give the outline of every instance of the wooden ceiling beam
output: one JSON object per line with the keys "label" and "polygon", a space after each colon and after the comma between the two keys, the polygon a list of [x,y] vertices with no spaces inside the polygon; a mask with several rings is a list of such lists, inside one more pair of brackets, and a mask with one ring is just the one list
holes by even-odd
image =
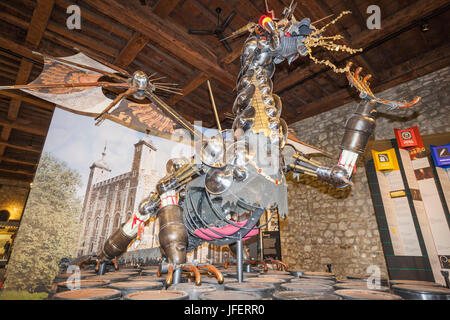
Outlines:
{"label": "wooden ceiling beam", "polygon": [[31,96],[26,95],[19,91],[0,90],[0,95],[6,97],[17,100],[23,102],[29,103],[40,108],[50,111],[54,111],[55,105],[44,100],[40,99],[34,98]]}
{"label": "wooden ceiling beam", "polygon": [[[214,84],[212,81],[211,87],[217,109],[220,113],[225,111],[225,105],[229,108],[231,113],[233,101],[234,103],[235,96],[231,97],[226,97],[222,91],[218,87],[214,86]],[[212,108],[210,96],[207,84],[200,86],[196,91],[191,93],[191,96],[196,98],[199,102],[203,101],[203,105],[205,105],[208,110],[212,112]],[[228,103],[229,100],[231,103]]]}
{"label": "wooden ceiling beam", "polygon": [[30,172],[28,171],[20,170],[16,170],[0,168],[0,170],[1,172],[12,173],[16,175],[16,174],[21,175],[34,176],[35,173]]}
{"label": "wooden ceiling beam", "polygon": [[[62,45],[70,49],[79,48],[86,52],[93,52],[97,54],[100,52],[106,56],[110,57],[114,57],[118,55],[118,50],[105,45],[97,40],[86,36],[80,33],[75,33],[72,31],[53,22],[49,22],[47,26],[47,30],[44,30],[44,34],[45,38],[54,42]],[[25,30],[30,29],[30,23],[19,18],[0,11],[0,19],[19,27]]]}
{"label": "wooden ceiling beam", "polygon": [[208,74],[207,76],[204,72],[200,72],[199,74],[189,81],[187,85],[183,87],[181,93],[184,95],[174,95],[166,101],[169,105],[173,106],[179,101],[183,99],[183,97],[188,95],[197,88],[201,85],[208,79]]}
{"label": "wooden ceiling beam", "polygon": [[408,27],[413,22],[421,19],[444,7],[447,7],[449,4],[448,0],[435,0],[431,1],[417,1],[392,15],[381,20],[381,29],[377,30],[365,30],[355,37],[351,42],[353,46],[366,48],[366,47],[375,42],[397,32],[402,29]]}
{"label": "wooden ceiling beam", "polygon": [[104,1],[106,0],[92,0],[89,4],[98,10],[130,28],[140,32],[175,56],[204,72],[210,74],[218,80],[229,87],[233,87],[233,77],[217,63],[217,56],[201,41],[189,35],[185,29],[166,19],[162,19],[153,12],[133,2],[121,3],[116,0]]}
{"label": "wooden ceiling beam", "polygon": [[306,102],[310,101],[314,101],[316,99],[312,92],[308,91],[305,87],[306,86],[300,85],[302,86],[297,86],[291,90],[285,92],[289,92],[295,95],[298,95],[302,97]]}
{"label": "wooden ceiling beam", "polygon": [[[12,128],[9,126],[4,126],[0,133],[0,138],[7,141],[9,138]],[[0,151],[1,149],[4,153],[4,148],[2,147],[0,147]]]}
{"label": "wooden ceiling beam", "polygon": [[17,119],[20,107],[21,107],[21,100],[16,99],[12,99],[10,104],[9,107],[7,118],[11,120],[13,120]]}
{"label": "wooden ceiling beam", "polygon": [[413,79],[421,77],[429,73],[433,72],[449,65],[450,57],[450,45],[447,41],[447,43],[430,51],[427,51],[421,55],[413,58],[405,62],[395,66],[390,69],[385,71],[381,74],[383,79],[392,79],[388,82],[378,84],[374,92],[379,92],[390,88],[391,87]]}
{"label": "wooden ceiling beam", "polygon": [[329,95],[330,93],[326,88],[318,83],[315,78],[311,78],[313,79],[310,79],[309,83],[311,83],[314,87],[320,91],[325,95]]}
{"label": "wooden ceiling beam", "polygon": [[114,64],[122,68],[126,68],[131,64],[146,45],[149,41],[148,37],[145,36],[138,32],[135,32],[126,45],[121,51],[115,60]]}
{"label": "wooden ceiling beam", "polygon": [[170,65],[163,65],[156,63],[149,57],[144,55],[140,55],[133,63],[140,67],[144,72],[146,69],[149,75],[156,73],[160,77],[165,77],[159,80],[166,81],[171,81],[178,84],[177,78],[173,78],[179,75]]}
{"label": "wooden ceiling beam", "polygon": [[15,159],[9,157],[1,156],[0,155],[0,160],[2,161],[14,163],[30,166],[37,166],[38,163],[34,162],[27,161]]}
{"label": "wooden ceiling beam", "polygon": [[[38,0],[35,7],[28,29],[25,41],[31,48],[37,48],[39,45],[44,35],[45,30],[47,27],[54,5],[54,0]],[[9,107],[7,118],[7,120],[0,120],[3,126],[2,132],[0,134],[1,138],[7,141],[11,133],[12,129],[16,129],[42,136],[46,136],[47,130],[32,124],[23,124],[17,120],[22,100],[14,98],[12,98]],[[22,59],[16,79],[15,84],[26,84],[33,68],[33,64],[30,60]],[[4,155],[5,145],[0,145],[0,156]],[[17,49],[17,45],[13,45],[12,48]],[[31,53],[27,52],[28,56]]]}
{"label": "wooden ceiling beam", "polygon": [[[196,92],[190,93],[192,94],[188,97],[186,99],[197,105],[198,108],[200,105],[201,111],[203,114],[213,122],[215,121],[214,115],[211,102],[210,103],[209,93],[207,96],[199,95],[197,90]],[[219,99],[216,95],[215,97],[216,107],[220,118],[224,111],[222,105],[221,107],[221,103],[217,104],[221,99]]]}
{"label": "wooden ceiling beam", "polygon": [[[168,101],[168,105],[174,106],[178,101],[182,100],[184,96],[186,96],[203,84],[207,79],[212,78],[208,74],[204,72],[200,72],[200,73],[189,81],[186,86],[182,88],[183,96],[179,95],[173,95]],[[226,64],[230,64],[237,58],[241,56],[241,51],[236,48],[233,48],[233,51],[224,57],[220,59],[220,63]]]}
{"label": "wooden ceiling beam", "polygon": [[174,68],[174,70],[180,70],[176,72],[178,73],[191,75],[189,74],[192,74],[192,68],[189,67],[185,64],[181,62],[177,59],[169,55],[165,52],[160,49],[157,44],[153,44],[149,41],[146,45],[146,46],[150,51],[151,49],[151,53],[152,57],[153,55],[161,58]]}
{"label": "wooden ceiling beam", "polygon": [[[213,78],[211,82],[211,83],[213,94],[219,98],[217,99],[221,99],[224,101],[229,101],[234,102],[237,93],[235,89],[234,90],[230,90],[227,88],[225,88],[219,84]],[[204,90],[207,94],[209,101],[209,94],[208,89],[206,83],[204,86]]]}
{"label": "wooden ceiling beam", "polygon": [[[213,24],[211,27],[211,29],[216,26],[218,21],[217,18],[217,14],[212,12],[199,1],[198,0],[194,0],[187,3],[191,5],[197,10],[207,19]],[[222,14],[222,19],[223,21],[224,17]]]}
{"label": "wooden ceiling beam", "polygon": [[2,145],[2,146],[15,149],[29,152],[41,154],[42,150],[31,147],[24,146],[15,144],[11,142],[4,141],[0,141],[0,145]]}
{"label": "wooden ceiling beam", "polygon": [[153,8],[153,12],[157,15],[162,18],[165,18],[169,16],[172,11],[173,11],[180,1],[181,0],[169,0],[171,1],[165,0],[159,0]]}
{"label": "wooden ceiling beam", "polygon": [[7,79],[14,80],[16,79],[16,77],[8,73],[2,72],[0,70],[0,76]]}
{"label": "wooden ceiling beam", "polygon": [[[78,53],[80,51],[93,57],[98,57],[104,60],[111,58],[113,56],[108,56],[101,53],[79,43],[74,43],[73,41],[69,40],[63,36],[61,36],[53,32],[47,30],[45,33],[45,39],[58,45],[70,51],[70,55]],[[64,56],[67,54],[59,54],[59,56]],[[52,54],[58,56],[54,51]],[[44,53],[46,52],[41,52]]]}
{"label": "wooden ceiling beam", "polygon": [[[287,92],[283,95],[285,96],[280,97],[284,102],[286,96],[286,100],[288,100],[292,99],[298,101],[303,105],[309,104],[298,94],[293,92]],[[283,109],[284,111],[284,108]]]}
{"label": "wooden ceiling beam", "polygon": [[6,52],[0,51],[0,60],[3,65],[5,65],[15,68],[17,73],[18,67],[18,65],[20,61],[20,58],[13,56],[10,54]]}
{"label": "wooden ceiling beam", "polygon": [[[0,47],[1,47],[7,50],[15,53],[21,56],[42,64],[42,60],[31,52],[35,49],[33,47],[25,43],[18,43],[9,39],[4,38],[0,36]],[[1,15],[1,11],[0,14]]]}
{"label": "wooden ceiling beam", "polygon": [[17,70],[12,69],[5,64],[4,64],[2,60],[0,60],[0,71],[2,71],[8,74],[12,74],[12,75],[17,73]]}
{"label": "wooden ceiling beam", "polygon": [[362,30],[366,25],[366,20],[362,14],[359,8],[354,0],[344,0],[345,7],[347,7],[352,12],[352,16],[355,17],[356,20],[361,28]]}
{"label": "wooden ceiling beam", "polygon": [[0,172],[0,178],[11,180],[20,181],[23,183],[32,183],[33,179],[33,177],[28,176],[12,175],[14,174],[4,173]]}
{"label": "wooden ceiling beam", "polygon": [[48,24],[54,5],[54,0],[37,0],[36,6],[33,13],[30,24],[25,41],[34,47],[38,47],[40,43],[43,36],[45,30]]}
{"label": "wooden ceiling beam", "polygon": [[[426,53],[394,67],[384,72],[382,79],[390,79],[372,88],[372,92],[377,93],[400,84],[417,78],[445,67],[450,63],[450,44],[447,44]],[[311,117],[320,113],[328,111],[352,101],[357,95],[356,91],[349,88],[345,88],[323,98],[301,107],[297,111],[297,117],[293,119],[291,123]],[[403,97],[392,97],[392,99],[400,99]]]}
{"label": "wooden ceiling beam", "polygon": [[205,104],[200,105],[189,98],[185,98],[187,99],[183,99],[183,103],[189,105],[189,109],[187,111],[186,108],[182,109],[184,113],[185,112],[186,112],[193,117],[197,121],[202,119],[206,117],[209,110],[204,111],[204,108]]}
{"label": "wooden ceiling beam", "polygon": [[61,26],[51,21],[48,25],[48,31],[52,32],[56,34],[73,43],[71,47],[78,47],[80,44],[97,52],[103,53],[105,55],[110,57],[114,57],[118,56],[119,51],[118,50],[107,45],[105,43],[89,37],[79,32],[75,32],[69,29],[65,26]]}
{"label": "wooden ceiling beam", "polygon": [[[115,23],[111,23],[111,21],[104,17],[100,15],[94,13],[88,9],[83,7],[82,12],[82,19],[85,19],[99,26],[103,29],[112,33],[124,39],[130,39],[134,33],[121,25]],[[70,6],[74,4],[73,1],[63,0],[55,0],[56,5],[60,7],[65,10]],[[169,0],[164,2],[170,2]]]}
{"label": "wooden ceiling beam", "polygon": [[228,65],[233,63],[236,59],[240,58],[240,57],[242,53],[243,42],[242,40],[242,44],[240,41],[238,45],[231,45],[233,51],[222,58],[220,59],[221,63]]}
{"label": "wooden ceiling beam", "polygon": [[33,134],[40,136],[46,136],[47,132],[48,131],[40,126],[34,125],[30,123],[32,121],[28,120],[27,121],[20,119],[12,120],[0,119],[0,124],[1,126],[19,130],[25,132]]}
{"label": "wooden ceiling beam", "polygon": [[[179,102],[179,109],[182,110],[183,110],[183,117],[187,120],[191,122],[192,124],[196,121],[200,121],[199,120],[203,121],[203,123],[207,123],[209,125],[210,123],[201,119],[199,119],[200,113],[193,111],[192,110],[191,106],[192,106],[190,101],[186,101],[184,100]],[[197,106],[196,106],[197,108],[199,107]]]}

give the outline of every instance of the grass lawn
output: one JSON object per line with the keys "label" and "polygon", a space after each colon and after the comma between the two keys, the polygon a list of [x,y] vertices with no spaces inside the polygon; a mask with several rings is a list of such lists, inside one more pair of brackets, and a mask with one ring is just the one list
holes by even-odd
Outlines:
{"label": "grass lawn", "polygon": [[43,300],[47,298],[49,294],[45,292],[31,293],[24,291],[4,290],[0,290],[0,300]]}

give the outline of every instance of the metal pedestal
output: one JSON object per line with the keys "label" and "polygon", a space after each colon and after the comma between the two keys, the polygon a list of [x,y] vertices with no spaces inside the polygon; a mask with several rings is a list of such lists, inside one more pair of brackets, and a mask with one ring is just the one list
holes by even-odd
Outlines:
{"label": "metal pedestal", "polygon": [[99,270],[97,274],[98,275],[104,275],[106,272],[106,262],[102,262],[100,265]]}
{"label": "metal pedestal", "polygon": [[179,267],[175,269],[173,273],[173,284],[177,284],[181,282],[181,268]]}
{"label": "metal pedestal", "polygon": [[243,282],[243,242],[241,238],[236,242],[237,260],[237,278],[239,283]]}

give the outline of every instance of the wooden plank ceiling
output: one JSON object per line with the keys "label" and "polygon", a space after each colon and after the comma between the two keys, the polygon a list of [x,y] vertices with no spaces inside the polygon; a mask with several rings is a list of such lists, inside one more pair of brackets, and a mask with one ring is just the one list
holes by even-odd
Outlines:
{"label": "wooden plank ceiling", "polygon": [[[235,96],[234,85],[240,68],[239,57],[246,35],[229,41],[233,52],[228,52],[216,36],[201,36],[188,33],[188,29],[210,30],[217,26],[216,8],[220,7],[222,21],[235,9],[236,15],[225,32],[226,36],[251,21],[256,21],[264,12],[264,0],[90,0],[86,1],[64,0],[9,0],[0,2],[0,85],[28,83],[38,76],[42,68],[42,61],[30,52],[37,51],[55,56],[70,56],[79,50],[131,71],[140,69],[149,74],[155,72],[180,85],[184,95],[164,96],[165,100],[189,120],[202,120],[205,126],[215,126],[206,84],[207,79],[211,80],[223,127],[231,127],[232,121],[224,113],[230,113]],[[381,9],[381,30],[368,30],[366,26],[366,8],[374,2],[369,0],[301,0],[296,9],[296,18],[308,17],[315,21],[332,14],[336,15],[345,10],[351,10],[352,14],[345,17],[327,30],[328,35],[339,33],[345,37],[344,42],[353,48],[364,48],[363,52],[352,57],[347,54],[332,54],[318,51],[317,57],[329,58],[342,67],[349,59],[373,76],[371,85],[375,92],[397,85],[449,65],[449,35],[447,25],[450,16],[448,0],[380,0],[376,2]],[[0,177],[4,177],[32,181],[53,113],[54,105],[18,91],[1,91],[0,96]],[[284,63],[278,66],[274,79],[274,90],[283,100],[283,117],[289,124],[335,108],[358,97],[349,87],[344,75],[334,73],[326,67],[315,64],[307,58],[300,58],[290,66]],[[81,30],[69,30],[66,26],[67,6],[77,4],[81,9]],[[269,0],[277,15],[291,0]],[[428,25],[429,31],[421,31],[424,24]]]}

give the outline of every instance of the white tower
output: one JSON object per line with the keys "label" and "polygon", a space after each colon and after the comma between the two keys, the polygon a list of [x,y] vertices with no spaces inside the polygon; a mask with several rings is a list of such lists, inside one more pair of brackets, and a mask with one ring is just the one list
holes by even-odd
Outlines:
{"label": "white tower", "polygon": [[81,216],[80,216],[82,228],[81,230],[79,244],[80,252],[84,251],[84,247],[83,242],[88,241],[88,237],[84,238],[86,235],[84,233],[88,219],[89,205],[91,200],[92,190],[93,185],[101,181],[107,180],[110,176],[111,170],[105,160],[106,152],[106,144],[102,153],[102,158],[94,162],[90,167],[90,173],[86,189],[82,212]]}

